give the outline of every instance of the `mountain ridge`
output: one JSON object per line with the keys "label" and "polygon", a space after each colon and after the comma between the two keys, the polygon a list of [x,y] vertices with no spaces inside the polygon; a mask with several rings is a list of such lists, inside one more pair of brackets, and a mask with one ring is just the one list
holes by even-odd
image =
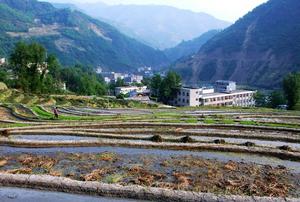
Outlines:
{"label": "mountain ridge", "polygon": [[134,71],[137,67],[146,65],[149,66],[159,66],[165,63],[167,60],[163,53],[122,34],[117,29],[110,25],[93,18],[76,10],[66,9],[57,9],[49,3],[32,0],[0,0],[0,8],[2,11],[0,14],[0,54],[8,56],[17,41],[22,40],[30,42],[37,41],[46,47],[50,53],[56,54],[64,65],[73,65],[77,63],[94,66],[100,66],[107,70],[120,71]]}
{"label": "mountain ridge", "polygon": [[206,81],[210,82],[220,79],[234,80],[242,84],[269,88],[273,88],[280,85],[284,76],[291,72],[300,70],[300,58],[297,54],[300,50],[300,15],[300,2],[295,0],[272,0],[259,6],[239,20],[234,24],[217,35],[202,46],[198,53],[191,57],[179,62],[172,67],[181,73],[186,81],[191,81],[191,83],[196,83],[200,81]]}
{"label": "mountain ridge", "polygon": [[175,47],[164,50],[165,55],[166,55],[171,62],[175,62],[177,60],[181,59],[181,58],[189,56],[198,52],[203,45],[209,40],[215,36],[221,31],[219,30],[211,30],[207,32],[198,37],[188,41],[183,41]]}
{"label": "mountain ridge", "polygon": [[230,25],[232,23],[220,20],[206,13],[194,12],[169,6],[151,5],[108,5],[101,3],[100,4],[94,3],[89,4],[75,4],[78,8],[84,11],[91,16],[103,19],[107,22],[119,28],[122,32],[139,40],[145,42],[153,47],[158,48],[162,50],[168,48],[174,47],[183,40],[191,40],[208,31],[214,29],[222,29]]}

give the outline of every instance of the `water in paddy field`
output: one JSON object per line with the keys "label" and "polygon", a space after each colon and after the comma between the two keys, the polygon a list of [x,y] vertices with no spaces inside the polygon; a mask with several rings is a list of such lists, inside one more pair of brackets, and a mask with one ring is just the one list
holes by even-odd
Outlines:
{"label": "water in paddy field", "polygon": [[137,200],[124,199],[120,199],[104,197],[91,196],[74,194],[55,192],[44,191],[28,189],[16,188],[4,187],[0,187],[0,201],[3,202],[55,202],[101,202],[137,202]]}
{"label": "water in paddy field", "polygon": [[98,138],[90,137],[75,136],[67,135],[13,135],[9,137],[13,139],[27,140],[44,141],[76,141],[85,140],[94,141],[98,140]]}
{"label": "water in paddy field", "polygon": [[279,159],[279,158],[258,155],[252,154],[239,153],[227,152],[217,152],[203,151],[199,152],[193,151],[180,151],[172,150],[150,149],[141,149],[121,147],[79,147],[45,148],[15,148],[11,147],[1,146],[0,148],[0,152],[2,155],[17,154],[29,154],[50,155],[54,155],[59,152],[66,153],[97,153],[110,152],[115,153],[121,155],[144,155],[164,157],[168,157],[185,156],[192,155],[197,157],[201,157],[205,159],[218,160],[216,161],[226,162],[230,161],[249,163],[254,163],[264,165],[270,165],[275,167],[281,165],[282,165],[291,170],[291,172],[300,173],[300,162]]}
{"label": "water in paddy field", "polygon": [[222,139],[226,141],[228,143],[238,144],[242,144],[248,142],[252,142],[259,146],[276,147],[287,145],[295,149],[300,149],[300,144],[298,143],[290,143],[279,141],[274,141],[262,140],[252,139],[236,138],[232,138],[216,137],[196,136],[192,136],[190,137],[198,141],[213,141],[217,139]]}

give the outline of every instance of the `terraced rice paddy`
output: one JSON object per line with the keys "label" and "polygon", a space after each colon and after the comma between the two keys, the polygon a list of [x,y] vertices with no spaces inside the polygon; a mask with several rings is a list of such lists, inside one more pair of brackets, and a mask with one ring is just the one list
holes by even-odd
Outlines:
{"label": "terraced rice paddy", "polygon": [[[219,195],[255,196],[264,197],[279,197],[300,198],[300,114],[280,111],[256,112],[252,110],[208,110],[170,109],[102,109],[83,107],[59,107],[60,118],[56,120],[51,113],[51,107],[43,106],[36,106],[32,107],[22,106],[22,110],[8,105],[11,110],[0,108],[10,122],[2,123],[0,142],[0,173],[16,175],[20,174],[49,176],[69,178],[78,182],[97,182],[122,185],[121,190],[129,186],[137,186],[157,188],[161,190],[172,190],[189,191],[177,194],[187,194],[192,191],[198,193],[213,193]],[[158,199],[151,195],[122,195],[122,197],[141,199]],[[11,124],[24,124],[23,127],[15,127]],[[121,196],[115,192],[107,196]],[[194,194],[195,200],[200,199]],[[34,185],[26,185],[34,188]]]}

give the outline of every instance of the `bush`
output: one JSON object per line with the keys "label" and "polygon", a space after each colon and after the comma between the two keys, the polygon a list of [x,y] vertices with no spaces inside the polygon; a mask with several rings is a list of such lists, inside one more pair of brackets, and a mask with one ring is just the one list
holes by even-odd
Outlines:
{"label": "bush", "polygon": [[1,82],[0,83],[0,90],[7,90],[8,89],[5,83]]}

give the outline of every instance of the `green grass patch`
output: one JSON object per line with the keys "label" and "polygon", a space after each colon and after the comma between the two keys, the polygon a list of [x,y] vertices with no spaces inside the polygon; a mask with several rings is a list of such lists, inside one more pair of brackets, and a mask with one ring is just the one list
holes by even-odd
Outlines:
{"label": "green grass patch", "polygon": [[231,119],[223,119],[219,121],[221,122],[219,123],[224,124],[235,124],[235,121]]}
{"label": "green grass patch", "polygon": [[199,122],[198,121],[195,117],[194,119],[186,119],[185,122],[186,123],[194,124]]}
{"label": "green grass patch", "polygon": [[25,127],[30,126],[30,124],[18,123],[0,123],[0,128],[8,128],[21,127]]}
{"label": "green grass patch", "polygon": [[255,121],[248,120],[245,120],[238,122],[242,125],[259,125],[259,123]]}
{"label": "green grass patch", "polygon": [[115,174],[107,176],[104,180],[105,183],[111,184],[115,184],[121,181],[124,177],[123,175],[118,174]]}
{"label": "green grass patch", "polygon": [[216,120],[207,118],[202,121],[206,124],[215,124],[218,122]]}

